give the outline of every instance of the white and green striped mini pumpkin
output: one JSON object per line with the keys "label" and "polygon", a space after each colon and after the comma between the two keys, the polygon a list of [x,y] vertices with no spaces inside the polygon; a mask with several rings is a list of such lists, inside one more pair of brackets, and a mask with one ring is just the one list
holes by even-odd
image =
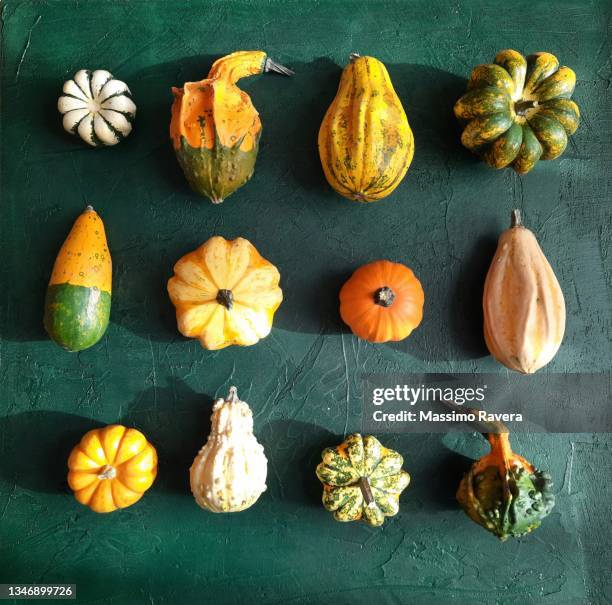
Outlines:
{"label": "white and green striped mini pumpkin", "polygon": [[105,70],[92,71],[83,69],[77,72],[72,79],[64,83],[62,96],[58,99],[58,110],[63,116],[63,126],[67,132],[79,136],[88,144],[96,147],[115,145],[128,136],[131,131],[136,112],[136,106],[133,101],[127,84],[114,78],[112,74]]}

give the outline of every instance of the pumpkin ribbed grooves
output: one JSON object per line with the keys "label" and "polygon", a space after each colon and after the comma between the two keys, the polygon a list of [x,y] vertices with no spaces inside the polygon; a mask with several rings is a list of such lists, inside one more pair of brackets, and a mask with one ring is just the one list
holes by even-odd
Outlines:
{"label": "pumpkin ribbed grooves", "polygon": [[217,302],[228,310],[231,310],[233,306],[233,300],[234,300],[232,291],[227,289],[220,289],[217,294],[216,299]]}
{"label": "pumpkin ribbed grooves", "polygon": [[384,307],[390,307],[393,303],[395,299],[395,294],[391,288],[384,286],[376,291],[374,295],[374,302],[378,305]]}

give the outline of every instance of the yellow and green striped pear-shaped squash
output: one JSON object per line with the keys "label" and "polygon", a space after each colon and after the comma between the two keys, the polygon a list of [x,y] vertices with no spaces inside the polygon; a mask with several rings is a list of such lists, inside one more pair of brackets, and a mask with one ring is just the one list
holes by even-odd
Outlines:
{"label": "yellow and green striped pear-shaped squash", "polygon": [[482,156],[489,165],[498,169],[510,166],[518,173],[523,174],[529,172],[539,160],[550,160],[559,157],[567,147],[568,139],[578,128],[580,117],[579,108],[571,98],[576,82],[576,75],[570,67],[560,66],[556,56],[546,52],[538,52],[526,58],[515,50],[503,50],[497,54],[492,64],[479,65],[473,70],[468,82],[467,91],[455,104],[454,113],[464,126],[461,138],[462,144],[470,150]]}
{"label": "yellow and green striped pear-shaped squash", "polygon": [[321,163],[327,181],[336,192],[351,200],[363,202],[374,202],[389,196],[402,181],[412,161],[414,153],[414,137],[403,107],[384,64],[375,58],[351,53],[349,63],[343,70],[337,94],[327,111],[321,125],[318,137],[318,145]]}
{"label": "yellow and green striped pear-shaped squash", "polygon": [[362,520],[371,526],[379,526],[384,523],[385,517],[394,515],[398,512],[400,495],[410,482],[410,475],[402,469],[403,459],[400,454],[383,446],[375,437],[352,434],[339,446],[325,449],[322,453],[322,462],[317,466],[316,473],[324,488],[322,500],[324,507],[331,512],[336,520],[343,522]]}

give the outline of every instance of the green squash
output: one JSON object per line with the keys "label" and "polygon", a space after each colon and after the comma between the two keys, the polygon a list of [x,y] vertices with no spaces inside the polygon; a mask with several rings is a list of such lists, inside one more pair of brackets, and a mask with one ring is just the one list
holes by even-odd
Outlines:
{"label": "green squash", "polygon": [[384,523],[385,517],[395,515],[399,509],[399,497],[410,481],[410,475],[402,469],[403,459],[399,453],[386,448],[373,436],[363,437],[359,434],[353,434],[337,447],[325,449],[322,453],[322,462],[317,466],[316,473],[324,488],[322,500],[324,507],[331,512],[337,521],[345,522],[361,520],[373,526],[379,526]]}
{"label": "green squash", "polygon": [[478,154],[491,166],[498,169],[510,166],[520,174],[529,172],[540,159],[545,160],[555,159],[561,155],[567,146],[568,138],[578,127],[580,119],[579,108],[570,98],[574,90],[576,79],[575,73],[568,67],[560,67],[557,58],[550,53],[540,52],[525,58],[515,50],[503,50],[496,56],[493,64],[479,65],[472,72],[466,92],[455,104],[454,113],[464,126],[461,141],[465,147]]}
{"label": "green squash", "polygon": [[225,147],[216,136],[214,146],[210,149],[203,147],[192,147],[184,136],[181,139],[179,148],[175,150],[177,159],[191,188],[200,195],[208,198],[215,204],[220,203],[239,188],[246,184],[253,175],[259,146],[260,131],[253,138],[252,147],[246,151],[242,149],[240,143],[232,147]]}
{"label": "green squash", "polygon": [[66,350],[74,352],[86,349],[97,343],[105,333],[109,322],[111,303],[111,293],[102,290],[65,283],[63,284],[50,285],[47,290],[45,305],[44,325],[48,333],[55,342]]}
{"label": "green squash", "polygon": [[522,457],[511,451],[508,432],[486,434],[492,450],[476,462],[464,476],[457,491],[457,500],[470,518],[503,541],[510,537],[520,537],[539,527],[542,521],[553,509],[556,500],[552,491],[553,484],[550,474],[540,471]]}

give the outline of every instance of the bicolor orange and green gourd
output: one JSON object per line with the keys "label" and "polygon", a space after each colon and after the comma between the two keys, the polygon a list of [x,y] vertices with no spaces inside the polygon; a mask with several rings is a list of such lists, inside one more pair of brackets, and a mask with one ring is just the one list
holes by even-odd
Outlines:
{"label": "bicolor orange and green gourd", "polygon": [[[555,504],[551,474],[539,470],[524,458],[513,452],[510,445],[508,429],[500,423],[488,423],[491,427],[502,432],[491,432],[485,434],[491,448],[490,452],[474,463],[462,479],[456,494],[458,502],[470,518],[503,541],[511,537],[521,537],[538,528],[545,517],[549,515]],[[461,408],[467,413],[478,413],[470,408]]]}
{"label": "bicolor orange and green gourd", "polygon": [[96,344],[103,336],[108,326],[110,314],[112,282],[112,263],[102,220],[92,207],[88,206],[75,222],[56,259],[46,294],[44,321],[45,328],[50,337],[59,345],[72,352],[84,350]]}
{"label": "bicolor orange and green gourd", "polygon": [[171,112],[170,134],[177,159],[191,187],[199,194],[209,198],[215,204],[220,203],[250,179],[254,171],[262,125],[258,114],[248,94],[237,87],[237,82],[242,78],[272,71],[290,76],[292,71],[274,62],[262,51],[239,51],[223,57],[214,63],[206,79],[196,82],[186,82],[182,88],[171,88],[175,98]]}
{"label": "bicolor orange and green gourd", "polygon": [[569,136],[579,127],[580,113],[578,106],[571,99],[576,83],[576,75],[570,67],[560,66],[556,56],[546,52],[535,53],[526,58],[515,50],[502,50],[495,58],[494,63],[476,66],[468,82],[467,91],[455,104],[454,111],[464,126],[461,137],[462,145],[481,156],[491,166],[498,169],[510,166],[519,174],[530,172],[539,160],[550,160],[559,157],[566,148]]}

